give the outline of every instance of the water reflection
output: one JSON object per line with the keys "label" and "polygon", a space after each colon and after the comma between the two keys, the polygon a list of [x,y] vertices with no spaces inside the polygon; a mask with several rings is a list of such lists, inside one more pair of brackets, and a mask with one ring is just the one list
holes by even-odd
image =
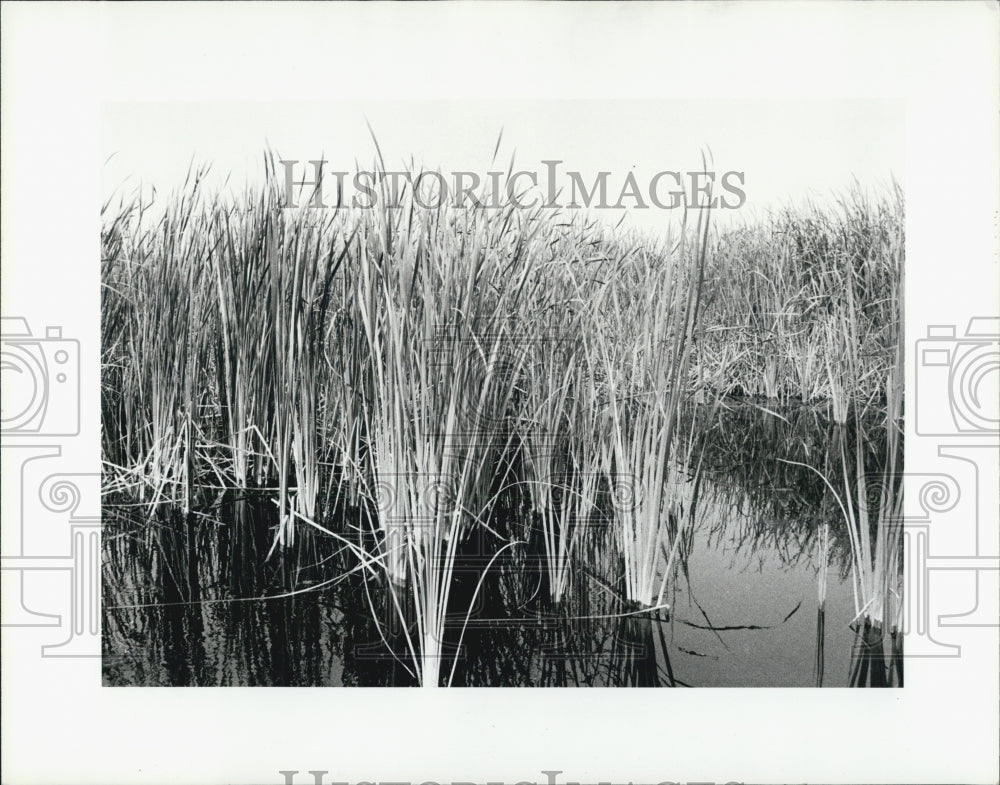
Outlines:
{"label": "water reflection", "polygon": [[[901,638],[856,624],[849,574],[851,559],[842,518],[819,476],[796,463],[833,467],[840,440],[851,437],[809,409],[783,410],[779,417],[745,405],[717,412],[689,411],[683,426],[704,436],[693,444],[692,463],[703,467],[698,480],[681,485],[677,510],[695,520],[678,550],[678,572],[668,591],[671,612],[638,612],[623,599],[620,558],[614,546],[610,507],[586,523],[572,567],[564,602],[552,604],[537,529],[516,503],[498,505],[492,528],[525,539],[486,568],[497,549],[496,535],[483,532],[463,541],[452,588],[441,672],[456,686],[902,686]],[[415,686],[406,637],[413,631],[399,619],[386,591],[363,572],[341,542],[307,529],[289,553],[269,557],[277,508],[263,496],[229,494],[204,500],[195,514],[160,511],[154,517],[122,500],[106,500],[104,541],[104,681],[106,685],[246,686]],[[325,524],[358,535],[343,523],[354,513],[342,506]],[[868,447],[864,457],[875,472],[884,457]]]}
{"label": "water reflection", "polygon": [[886,634],[866,622],[855,628],[855,637],[849,686],[881,688],[897,686],[903,687],[903,653],[902,636],[897,632]]}

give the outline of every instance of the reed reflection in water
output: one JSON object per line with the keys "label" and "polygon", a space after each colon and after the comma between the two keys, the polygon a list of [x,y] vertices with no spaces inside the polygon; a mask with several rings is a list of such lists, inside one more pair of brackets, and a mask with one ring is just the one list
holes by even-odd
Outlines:
{"label": "reed reflection in water", "polygon": [[[491,561],[495,548],[485,533],[461,543],[442,649],[442,673],[454,671],[454,686],[903,686],[901,638],[855,620],[844,522],[815,473],[775,460],[776,454],[822,465],[835,439],[811,410],[785,411],[781,421],[747,406],[718,414],[698,446],[701,478],[678,487],[678,512],[694,518],[678,549],[679,570],[668,591],[670,611],[639,612],[625,597],[609,508],[581,527],[562,601],[552,602],[538,521],[514,504],[499,504],[491,527],[520,537],[525,542]],[[379,585],[366,575],[344,543],[305,528],[289,552],[268,559],[278,508],[263,495],[243,494],[207,499],[191,514],[163,510],[150,521],[143,507],[106,503],[104,545],[104,681],[106,685],[246,686],[412,686],[418,683],[407,663],[406,630]],[[342,503],[331,526],[350,532],[350,509]],[[882,457],[874,450],[867,457],[876,466]]]}

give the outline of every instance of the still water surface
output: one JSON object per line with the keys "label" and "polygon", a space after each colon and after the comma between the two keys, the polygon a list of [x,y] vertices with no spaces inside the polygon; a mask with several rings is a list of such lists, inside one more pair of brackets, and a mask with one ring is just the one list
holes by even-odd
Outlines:
{"label": "still water surface", "polygon": [[[699,443],[697,456],[703,468],[691,534],[683,546],[680,569],[669,593],[670,610],[630,616],[616,588],[621,574],[608,524],[589,526],[574,565],[568,599],[556,607],[549,600],[537,537],[494,562],[475,592],[497,542],[469,538],[457,569],[450,608],[455,618],[442,669],[445,676],[454,668],[454,686],[880,686],[887,676],[903,677],[865,658],[854,616],[847,537],[833,497],[815,473],[785,461],[805,462],[835,476],[842,432],[827,423],[823,414],[803,407],[780,411],[780,418],[744,404],[713,415],[711,423],[694,423],[709,436]],[[292,552],[269,558],[277,507],[260,495],[230,492],[208,499],[196,514],[162,513],[150,519],[142,506],[106,499],[103,547],[103,675],[106,686],[408,686],[414,684],[399,623],[378,586],[365,581],[350,553],[326,535],[303,529]],[[866,459],[876,473],[883,457],[870,450]],[[824,611],[818,612],[824,564],[826,568]],[[469,621],[459,649],[459,631],[470,607]],[[509,514],[530,532],[530,519]],[[350,513],[340,512],[340,523],[351,526]],[[687,505],[696,490],[689,482]]]}

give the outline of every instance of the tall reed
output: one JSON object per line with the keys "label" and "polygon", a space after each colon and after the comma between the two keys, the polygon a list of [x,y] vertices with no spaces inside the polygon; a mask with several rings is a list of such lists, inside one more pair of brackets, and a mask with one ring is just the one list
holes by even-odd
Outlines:
{"label": "tall reed", "polygon": [[678,243],[665,255],[641,254],[618,269],[616,279],[625,285],[608,287],[597,312],[595,353],[600,359],[607,393],[609,425],[605,464],[611,477],[631,483],[633,499],[618,510],[619,544],[623,560],[627,599],[651,607],[662,594],[681,538],[670,540],[671,490],[676,456],[675,433],[679,410],[689,394],[688,366],[698,317],[706,258],[709,226],[707,212],[700,212],[692,239],[685,225]]}
{"label": "tall reed", "polygon": [[206,359],[206,325],[212,317],[205,293],[205,269],[209,243],[202,203],[201,181],[205,171],[191,170],[184,185],[158,220],[145,220],[141,201],[130,212],[130,221],[115,224],[103,243],[105,284],[104,302],[115,321],[104,321],[105,346],[115,346],[121,390],[119,411],[125,419],[126,440],[123,449],[108,458],[125,461],[120,468],[136,479],[143,499],[150,490],[150,505],[169,499],[190,509],[200,400]]}
{"label": "tall reed", "polygon": [[[282,217],[269,225],[264,240],[270,279],[269,306],[273,322],[275,439],[279,489],[279,504],[284,514],[290,472],[294,472],[296,487],[294,504],[307,518],[315,517],[316,501],[320,491],[320,462],[325,453],[321,443],[319,408],[327,371],[325,348],[334,277],[348,250],[346,245],[340,249],[332,239],[333,226],[326,220],[316,222],[304,209],[294,212],[286,209],[277,214]],[[278,542],[290,542],[293,533],[291,516],[285,515]]]}
{"label": "tall reed", "polygon": [[381,562],[391,586],[406,586],[403,593],[391,588],[401,615],[407,595],[415,612],[416,631],[407,637],[421,685],[430,687],[439,685],[445,624],[458,544],[471,528],[481,524],[490,500],[485,496],[497,447],[503,452],[512,440],[502,427],[519,369],[510,367],[511,323],[530,273],[530,256],[526,253],[529,224],[511,208],[503,220],[481,213],[442,210],[418,215],[412,200],[405,209],[376,209],[367,214],[354,251],[360,260],[355,301],[367,348],[369,382],[365,394],[365,432],[368,442],[368,488],[379,510]]}
{"label": "tall reed", "polygon": [[267,300],[268,271],[266,254],[269,217],[277,207],[271,201],[274,189],[262,188],[256,195],[248,194],[242,202],[227,208],[221,205],[214,215],[214,230],[218,239],[210,254],[219,312],[219,330],[216,346],[217,385],[221,418],[231,466],[231,478],[238,487],[245,487],[255,475],[257,484],[261,484],[268,469],[263,457],[263,433],[259,429],[268,429],[271,398],[273,364],[269,360],[271,326],[268,319]]}

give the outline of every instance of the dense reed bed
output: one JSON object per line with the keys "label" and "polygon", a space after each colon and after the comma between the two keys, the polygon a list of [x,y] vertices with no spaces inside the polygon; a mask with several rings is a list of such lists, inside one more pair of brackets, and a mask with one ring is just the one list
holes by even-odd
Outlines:
{"label": "dense reed bed", "polygon": [[[363,579],[380,636],[415,681],[425,686],[451,684],[470,611],[492,564],[540,541],[547,592],[556,605],[591,575],[587,551],[599,539],[615,575],[600,583],[619,598],[623,615],[662,610],[695,517],[696,502],[680,492],[702,466],[695,423],[682,428],[681,413],[708,398],[713,414],[731,393],[824,402],[838,424],[876,407],[894,424],[900,414],[901,200],[871,203],[851,194],[839,214],[785,212],[763,227],[716,235],[707,210],[691,214],[668,241],[616,237],[599,224],[542,209],[421,207],[408,191],[371,209],[288,209],[269,163],[266,184],[241,196],[203,193],[199,172],[162,206],[127,200],[107,204],[102,214],[103,444],[106,493],[126,493],[154,510],[165,504],[192,510],[200,492],[254,488],[271,495],[280,513],[268,556],[294,548],[296,528],[305,525],[331,539],[354,560],[341,578]],[[841,506],[851,529],[861,613],[885,619],[898,547],[888,532],[894,490],[873,510],[865,490]],[[456,563],[473,540],[482,549],[479,576],[455,599]],[[500,505],[528,510],[524,527],[500,526],[494,513]],[[843,450],[840,474],[862,470],[864,455]]]}
{"label": "dense reed bed", "polygon": [[849,408],[876,402],[884,406],[887,396],[887,373],[894,364],[903,288],[904,222],[902,191],[897,185],[891,194],[877,199],[856,188],[846,194],[832,207],[805,206],[776,213],[761,223],[731,230],[720,236],[713,249],[699,357],[700,372],[716,389],[783,402],[822,403],[836,422],[845,423]]}

